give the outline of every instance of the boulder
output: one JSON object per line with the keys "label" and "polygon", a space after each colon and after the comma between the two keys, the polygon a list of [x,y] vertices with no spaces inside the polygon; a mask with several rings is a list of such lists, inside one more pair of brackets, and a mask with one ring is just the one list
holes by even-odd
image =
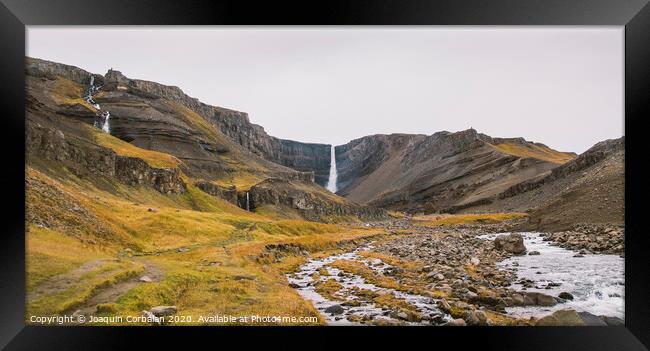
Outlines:
{"label": "boulder", "polygon": [[607,326],[607,324],[604,320],[599,317],[588,312],[579,312],[578,314],[585,324],[585,325],[590,326]]}
{"label": "boulder", "polygon": [[529,255],[540,255],[540,252],[538,251],[531,251],[530,250]]}
{"label": "boulder", "polygon": [[331,315],[335,315],[342,314],[344,311],[343,307],[340,305],[334,305],[325,309],[325,312],[331,314]]}
{"label": "boulder", "polygon": [[500,235],[495,239],[494,244],[495,249],[518,255],[523,255],[526,251],[524,244],[523,238],[520,234],[514,233],[506,235]]}
{"label": "boulder", "polygon": [[606,323],[607,326],[623,326],[625,325],[623,320],[617,317],[615,317],[601,316],[602,320]]}
{"label": "boulder", "polygon": [[571,294],[567,292],[562,292],[557,296],[565,300],[573,300],[574,298],[575,297]]}
{"label": "boulder", "polygon": [[549,315],[543,317],[538,320],[535,325],[538,326],[584,326],[585,323],[578,313],[575,310],[568,309],[564,310],[560,310],[556,311]]}
{"label": "boulder", "polygon": [[177,311],[177,307],[175,306],[157,306],[152,308],[151,308],[150,312],[155,316],[158,317],[162,317],[172,315],[176,313]]}
{"label": "boulder", "polygon": [[542,293],[534,292],[525,292],[523,298],[523,305],[527,305],[544,306],[548,307],[553,306],[557,304],[557,300],[553,297]]}
{"label": "boulder", "polygon": [[453,319],[445,324],[443,325],[448,326],[465,326],[467,325],[465,321],[463,319],[459,318],[455,319]]}
{"label": "boulder", "polygon": [[141,282],[150,282],[154,281],[150,277],[145,275],[145,276],[140,277],[139,280]]}
{"label": "boulder", "polygon": [[148,311],[144,310],[146,311],[142,311],[142,315],[146,318],[147,322],[148,322],[153,325],[161,325],[162,323],[162,318],[160,318],[154,315],[152,312]]}

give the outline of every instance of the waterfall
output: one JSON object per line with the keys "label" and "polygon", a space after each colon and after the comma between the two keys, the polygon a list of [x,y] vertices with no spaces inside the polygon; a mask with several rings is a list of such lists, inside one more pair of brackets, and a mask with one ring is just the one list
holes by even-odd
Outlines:
{"label": "waterfall", "polygon": [[110,113],[111,112],[107,111],[101,115],[105,118],[101,129],[105,132],[110,134],[110,128],[109,123]]}
{"label": "waterfall", "polygon": [[246,210],[249,211],[250,211],[250,207],[249,194],[250,193],[246,192]]}
{"label": "waterfall", "polygon": [[335,154],[335,149],[333,145],[331,147],[331,160],[329,177],[327,187],[328,190],[334,193],[336,193],[337,189],[337,170]]}
{"label": "waterfall", "polygon": [[[101,129],[102,131],[110,134],[110,127],[109,123],[110,113],[109,111],[100,112],[101,108],[94,100],[93,97],[99,90],[102,86],[94,86],[94,76],[91,75],[88,89],[87,89],[85,97],[85,101],[92,105],[96,109],[98,110],[96,115],[101,119],[103,119],[103,123],[101,123]],[[99,121],[95,120],[94,126],[98,128],[100,127],[98,122]]]}

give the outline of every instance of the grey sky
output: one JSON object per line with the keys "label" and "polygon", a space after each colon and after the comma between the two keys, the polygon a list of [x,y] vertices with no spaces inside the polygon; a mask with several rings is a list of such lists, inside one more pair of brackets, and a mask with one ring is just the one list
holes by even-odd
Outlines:
{"label": "grey sky", "polygon": [[472,127],[491,136],[510,137],[520,136],[565,151],[582,152],[598,141],[623,136],[623,27],[335,27],[331,28],[307,27],[290,28],[250,27],[28,27],[27,55],[77,66],[91,72],[104,74],[111,67],[130,77],[179,86],[186,93],[206,103],[248,112],[251,121],[263,126],[269,134],[282,138],[339,145],[362,136],[379,133],[415,133],[430,134],[442,130],[457,131]]}

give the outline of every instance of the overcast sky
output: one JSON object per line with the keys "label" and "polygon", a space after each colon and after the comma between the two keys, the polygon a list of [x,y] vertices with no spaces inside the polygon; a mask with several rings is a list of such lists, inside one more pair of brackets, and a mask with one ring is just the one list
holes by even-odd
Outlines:
{"label": "overcast sky", "polygon": [[247,112],[252,122],[262,125],[268,133],[281,138],[338,145],[366,135],[381,133],[412,133],[431,134],[440,130],[457,131],[472,127],[491,136],[524,138],[544,143],[562,151],[583,152],[598,141],[623,136],[623,27],[332,27],[271,28],[267,27],[32,27],[28,28],[27,56],[74,65],[94,73],[104,74],[111,67],[131,78],[149,80],[182,88],[185,93],[206,103]]}

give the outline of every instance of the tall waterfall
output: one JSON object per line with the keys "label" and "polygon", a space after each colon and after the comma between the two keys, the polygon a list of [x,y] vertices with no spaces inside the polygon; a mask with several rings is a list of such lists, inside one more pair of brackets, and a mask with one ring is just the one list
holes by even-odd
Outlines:
{"label": "tall waterfall", "polygon": [[330,191],[334,193],[337,191],[337,170],[335,154],[335,149],[333,145],[332,144],[331,151],[331,161],[329,177],[327,188]]}

